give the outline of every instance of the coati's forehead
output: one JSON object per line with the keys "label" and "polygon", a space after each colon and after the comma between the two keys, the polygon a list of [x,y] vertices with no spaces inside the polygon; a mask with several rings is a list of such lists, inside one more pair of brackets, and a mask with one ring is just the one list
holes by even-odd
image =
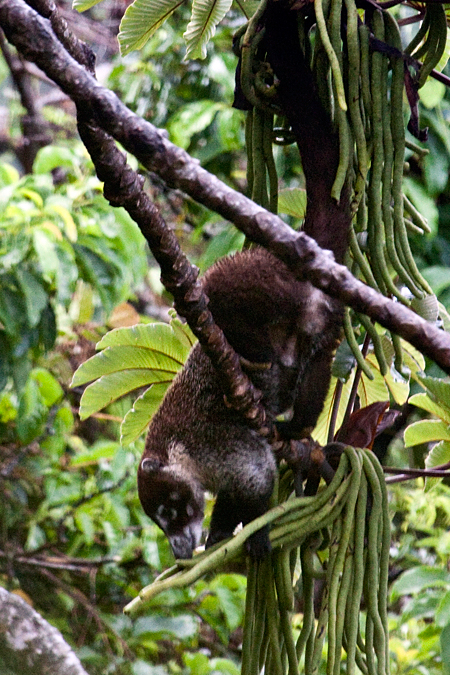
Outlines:
{"label": "coati's forehead", "polygon": [[182,442],[175,440],[170,441],[167,449],[168,451],[168,465],[178,465],[182,466],[186,461],[189,456],[188,450]]}

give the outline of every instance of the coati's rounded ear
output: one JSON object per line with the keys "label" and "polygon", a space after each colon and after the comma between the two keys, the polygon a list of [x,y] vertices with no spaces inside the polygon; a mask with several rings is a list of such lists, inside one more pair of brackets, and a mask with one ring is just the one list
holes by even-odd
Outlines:
{"label": "coati's rounded ear", "polygon": [[146,457],[142,460],[140,467],[142,471],[148,474],[160,471],[163,465],[159,459]]}

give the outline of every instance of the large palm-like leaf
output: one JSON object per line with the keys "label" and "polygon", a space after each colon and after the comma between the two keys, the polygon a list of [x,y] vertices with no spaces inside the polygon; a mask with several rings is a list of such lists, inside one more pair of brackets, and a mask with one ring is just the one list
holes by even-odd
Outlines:
{"label": "large palm-like leaf", "polygon": [[233,0],[194,0],[193,3],[191,19],[184,34],[187,46],[186,58],[206,58],[206,46],[215,33],[218,23],[224,18],[231,6]]}
{"label": "large palm-like leaf", "polygon": [[130,328],[120,328],[107,333],[97,345],[102,351],[84,363],[74,374],[72,387],[92,382],[84,391],[80,405],[80,418],[84,419],[104,408],[127,393],[144,386],[151,385],[137,400],[125,418],[121,429],[123,442],[129,443],[141,434],[159,405],[166,390],[175,375],[182,366],[195,339],[188,328],[175,319],[170,325],[159,323],[144,325],[136,325]]}
{"label": "large palm-like leaf", "polygon": [[122,19],[118,38],[122,56],[136,49],[141,49],[149,39],[155,32],[177,8],[183,4],[184,0],[135,0],[127,9]]}

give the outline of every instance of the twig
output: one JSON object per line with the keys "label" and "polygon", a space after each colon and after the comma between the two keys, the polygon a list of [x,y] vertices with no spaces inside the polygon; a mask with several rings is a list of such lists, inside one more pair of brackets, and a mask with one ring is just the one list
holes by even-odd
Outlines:
{"label": "twig", "polygon": [[444,478],[450,476],[450,462],[430,469],[403,468],[383,467],[383,472],[393,474],[395,475],[391,478],[386,478],[386,483],[391,484],[399,482],[402,482],[413,479],[417,477],[431,477]]}

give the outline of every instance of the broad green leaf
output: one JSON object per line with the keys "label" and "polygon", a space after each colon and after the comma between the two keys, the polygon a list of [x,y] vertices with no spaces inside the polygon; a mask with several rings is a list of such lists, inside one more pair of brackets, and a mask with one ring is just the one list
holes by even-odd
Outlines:
{"label": "broad green leaf", "polygon": [[430,398],[427,393],[420,393],[414,395],[409,398],[409,403],[410,403],[440,418],[449,425],[450,423],[450,411],[444,408]]}
{"label": "broad green leaf", "polygon": [[450,286],[450,276],[448,267],[436,265],[437,266],[430,266],[420,271],[433,290],[438,296]]}
{"label": "broad green leaf", "polygon": [[107,347],[126,346],[142,347],[166,355],[183,366],[192,345],[188,336],[189,334],[195,342],[195,339],[188,327],[184,328],[178,327],[175,330],[175,324],[168,324],[157,322],[149,324],[137,324],[132,327],[115,329],[107,333],[97,345],[98,350]]}
{"label": "broad green leaf", "polygon": [[20,175],[16,168],[9,164],[3,162],[0,165],[0,185],[1,187],[13,185],[17,183],[20,179]]}
{"label": "broad green leaf", "polygon": [[51,214],[52,212],[58,215],[64,223],[64,227],[67,238],[72,242],[76,241],[78,236],[77,229],[74,219],[69,210],[61,204],[56,203],[52,203],[46,207],[46,212]]}
{"label": "broad green leaf", "polygon": [[352,351],[346,339],[344,339],[339,346],[336,352],[332,367],[332,375],[344,381],[348,380],[355,365],[356,361]]}
{"label": "broad green leaf", "polygon": [[407,402],[410,391],[409,381],[403,378],[400,374],[395,371],[389,370],[384,379],[388,388],[394,399],[397,404],[402,405]]}
{"label": "broad green leaf", "polygon": [[[428,79],[420,90],[420,101],[426,108],[431,109],[435,108],[443,99],[446,91],[446,86],[442,83],[433,79]],[[446,55],[444,60],[448,61],[448,55]]]}
{"label": "broad green leaf", "polygon": [[62,399],[64,392],[60,384],[48,370],[44,368],[34,368],[30,374],[30,376],[38,385],[40,394],[44,403],[49,408]]}
{"label": "broad green leaf", "polygon": [[450,589],[441,599],[438,606],[435,617],[436,625],[444,628],[448,623],[450,626]]}
{"label": "broad green leaf", "polygon": [[437,378],[427,377],[418,377],[419,381],[428,391],[435,400],[442,406],[450,411],[450,381],[448,378],[445,380]]}
{"label": "broad green leaf", "polygon": [[370,405],[375,402],[388,400],[389,398],[388,388],[384,379],[379,370],[376,358],[373,354],[369,354],[366,359],[370,366],[374,379],[370,381],[363,373],[358,388],[358,395],[360,399],[360,404],[362,408]]}
{"label": "broad green leaf", "polygon": [[31,201],[41,210],[44,204],[42,196],[36,191],[25,187],[18,188],[18,193]]}
{"label": "broad green leaf", "polygon": [[407,342],[402,339],[401,343],[403,354],[403,362],[406,367],[410,369],[411,375],[415,375],[419,372],[423,372],[425,368],[425,359],[423,355],[415,348],[411,344]]}
{"label": "broad green leaf", "polygon": [[195,336],[192,332],[188,324],[183,324],[179,319],[175,318],[171,320],[170,325],[173,330],[175,335],[178,339],[180,343],[184,347],[183,360],[183,365],[193,345],[197,342],[197,338]]}
{"label": "broad green leaf", "polygon": [[85,419],[91,415],[104,408],[114,401],[130,391],[146,385],[163,382],[170,382],[172,379],[172,373],[168,373],[163,371],[146,369],[142,370],[129,369],[128,370],[116,372],[102,377],[86,388],[81,398],[79,411],[80,419]]}
{"label": "broad green leaf", "polygon": [[187,149],[191,141],[192,136],[205,130],[212,122],[218,110],[223,108],[225,104],[206,99],[189,103],[179,109],[170,119],[167,126],[172,142],[181,147]]}
{"label": "broad green leaf", "polygon": [[102,441],[97,443],[91,448],[89,450],[76,453],[71,459],[70,466],[79,468],[79,467],[97,464],[102,460],[111,460],[115,455],[120,447],[117,442],[109,441]]}
{"label": "broad green leaf", "polygon": [[206,46],[215,33],[218,23],[222,20],[229,10],[233,0],[193,0],[191,19],[183,36],[186,42],[187,49],[185,58],[198,58],[202,59],[206,58]]}
{"label": "broad green leaf", "polygon": [[[336,387],[338,380],[336,377],[332,377],[326,399],[325,400],[323,409],[319,417],[315,428],[312,434],[313,438],[322,445],[327,444],[328,431],[332,413],[335,396]],[[340,428],[344,417],[351,391],[353,382],[351,377],[343,385],[339,403],[339,409],[335,427],[336,431]]]}
{"label": "broad green leaf", "polygon": [[409,447],[428,442],[444,440],[450,441],[450,430],[449,426],[440,420],[422,420],[412,424],[406,429],[404,434],[405,446]]}
{"label": "broad green leaf", "polygon": [[[428,454],[425,460],[425,467],[429,469],[446,464],[450,461],[450,441],[442,441],[433,446],[433,447]],[[425,482],[425,488],[427,492],[439,483],[442,482],[442,478],[436,477],[426,477]]]}
{"label": "broad green leaf", "polygon": [[118,37],[121,54],[123,56],[134,50],[141,49],[155,32],[177,8],[183,4],[184,0],[135,0],[127,9],[121,21],[120,30]]}
{"label": "broad green leaf", "polygon": [[442,631],[440,638],[441,651],[442,661],[443,666],[445,675],[450,675],[450,624],[448,624]]}
{"label": "broad green leaf", "polygon": [[279,212],[299,219],[303,219],[305,217],[307,200],[306,195],[306,190],[301,188],[284,188],[279,191],[278,200],[278,208]]}
{"label": "broad green leaf", "polygon": [[27,383],[22,392],[19,402],[18,414],[16,420],[16,429],[18,437],[24,445],[29,443],[43,432],[48,414],[48,409],[44,404],[37,384],[34,380],[30,378]]}
{"label": "broad green leaf", "polygon": [[131,410],[127,413],[121,426],[121,443],[126,446],[137,439],[146,429],[152,416],[156,412],[160,405],[167,389],[170,383],[162,383],[153,385],[141,396],[136,400]]}
{"label": "broad green leaf", "polygon": [[74,521],[78,529],[83,533],[87,545],[92,545],[93,543],[96,531],[90,508],[88,507],[92,505],[84,505],[77,510],[74,515]]}
{"label": "broad green leaf", "polygon": [[99,377],[120,371],[126,371],[130,369],[147,369],[164,371],[168,373],[176,373],[180,367],[180,363],[171,358],[159,353],[142,347],[122,346],[116,347],[109,347],[100,353],[92,357],[78,368],[73,377],[71,386],[74,387],[98,379]]}
{"label": "broad green leaf", "polygon": [[426,588],[435,587],[446,587],[450,582],[450,574],[446,569],[421,565],[405,571],[393,584],[390,597],[394,600],[403,595],[407,595],[419,592]]}
{"label": "broad green leaf", "polygon": [[27,311],[28,325],[32,328],[36,326],[39,322],[42,312],[47,305],[48,301],[48,295],[44,288],[35,275],[22,268],[17,268],[15,272],[16,276],[25,299]]}
{"label": "broad green leaf", "polygon": [[40,149],[33,164],[33,172],[36,174],[49,174],[54,168],[65,166],[63,167],[72,168],[77,167],[79,160],[70,149],[62,146],[49,145]]}
{"label": "broad green leaf", "polygon": [[192,637],[197,633],[199,621],[196,617],[187,614],[170,617],[160,616],[155,613],[151,615],[139,618],[135,621],[133,629],[133,635],[141,638],[147,635],[152,635],[154,639],[163,637],[169,635],[181,639]]}

